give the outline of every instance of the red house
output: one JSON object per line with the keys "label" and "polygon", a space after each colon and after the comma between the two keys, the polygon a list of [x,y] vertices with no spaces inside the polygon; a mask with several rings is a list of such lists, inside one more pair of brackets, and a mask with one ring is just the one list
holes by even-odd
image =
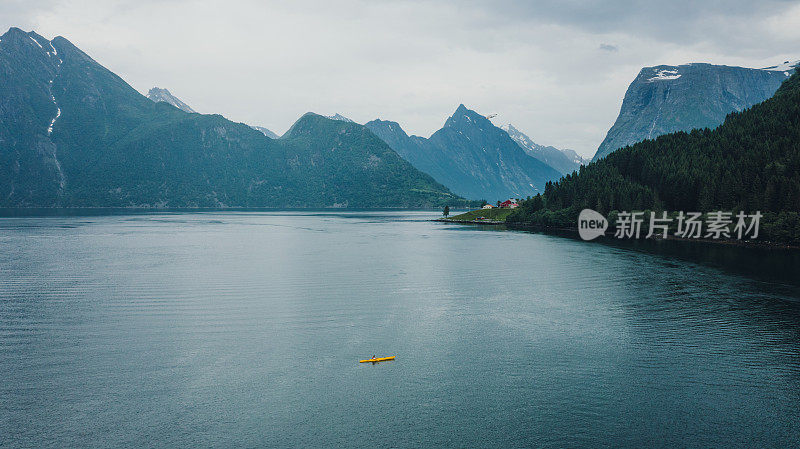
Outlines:
{"label": "red house", "polygon": [[517,203],[512,201],[513,200],[507,200],[503,202],[500,205],[501,208],[513,208],[511,209],[518,207],[518,205]]}

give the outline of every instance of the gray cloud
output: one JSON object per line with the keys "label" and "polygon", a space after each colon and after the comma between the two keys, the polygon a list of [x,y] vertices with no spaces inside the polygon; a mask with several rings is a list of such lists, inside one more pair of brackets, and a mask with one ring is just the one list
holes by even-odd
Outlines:
{"label": "gray cloud", "polygon": [[797,56],[800,45],[800,6],[796,2],[766,1],[691,2],[583,1],[467,1],[365,0],[270,2],[251,0],[108,0],[46,0],[35,2],[12,0],[0,3],[0,26],[33,29],[47,37],[64,35],[143,93],[155,85],[166,87],[200,112],[222,114],[231,119],[284,131],[306,110],[329,114],[337,111],[362,123],[377,117],[399,121],[410,133],[427,135],[439,128],[460,102],[483,113],[499,113],[498,122],[512,122],[540,143],[573,148],[586,156],[592,155],[616,117],[626,88],[642,66],[700,61],[723,64],[762,67]]}
{"label": "gray cloud", "polygon": [[718,35],[720,23],[754,22],[780,14],[797,5],[797,1],[787,0],[729,0],[723,1],[683,0],[661,1],[623,0],[602,1],[592,0],[542,0],[528,1],[498,0],[487,7],[487,2],[475,1],[470,3],[475,7],[482,7],[487,14],[498,15],[506,21],[553,23],[577,27],[586,31],[595,33],[624,32],[675,43],[685,43]]}
{"label": "gray cloud", "polygon": [[611,52],[618,52],[619,48],[615,45],[603,43],[601,43],[599,47],[599,49],[604,51]]}

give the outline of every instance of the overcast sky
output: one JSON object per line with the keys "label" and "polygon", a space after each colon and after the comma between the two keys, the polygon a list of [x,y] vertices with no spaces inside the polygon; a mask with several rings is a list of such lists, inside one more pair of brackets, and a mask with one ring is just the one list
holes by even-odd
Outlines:
{"label": "overcast sky", "polygon": [[0,25],[36,31],[49,39],[61,34],[143,93],[153,86],[165,87],[201,113],[220,113],[233,121],[265,126],[280,134],[308,110],[324,114],[340,113],[362,123],[377,118],[398,121],[408,133],[426,136],[437,130],[460,103],[483,114],[498,113],[495,124],[512,123],[538,143],[574,149],[585,156],[593,155],[618,113],[627,86],[643,66],[696,62],[761,67],[800,57],[800,2],[772,1],[582,1],[566,0],[536,1],[450,2],[390,0],[342,1],[171,0],[161,1],[1,0]]}

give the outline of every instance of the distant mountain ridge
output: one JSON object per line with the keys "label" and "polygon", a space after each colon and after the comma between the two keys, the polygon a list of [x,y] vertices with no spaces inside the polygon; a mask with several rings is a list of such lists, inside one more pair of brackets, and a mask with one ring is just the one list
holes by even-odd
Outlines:
{"label": "distant mountain ridge", "polygon": [[580,165],[585,165],[592,161],[588,159],[581,156],[578,153],[571,149],[560,149],[560,151],[566,155],[573,163]]}
{"label": "distant mountain ridge", "polygon": [[[147,98],[155,102],[165,102],[172,105],[185,112],[190,113],[197,113],[190,106],[177,97],[170,93],[170,91],[162,88],[154,87],[148,93]],[[266,128],[261,126],[249,125],[252,128],[260,132],[271,139],[276,139],[280,137],[277,134]]]}
{"label": "distant mountain ridge", "polygon": [[595,161],[618,149],[646,139],[652,139],[660,135],[678,131],[688,131],[695,128],[714,128],[723,122],[727,114],[743,110],[772,96],[781,84],[793,72],[788,61],[784,64],[765,69],[757,69],[696,63],[674,66],[662,65],[643,68],[627,89],[619,115],[594,156]]}
{"label": "distant mountain ridge", "polygon": [[147,97],[154,102],[162,101],[172,105],[185,112],[190,113],[196,113],[192,108],[175,96],[171,94],[169,90],[156,87],[154,87],[149,90]]}
{"label": "distant mountain ridge", "polygon": [[281,136],[279,136],[277,134],[270,130],[264,127],[252,125],[250,125],[251,127],[252,128],[260,132],[266,136],[272,139],[277,139]]}
{"label": "distant mountain ridge", "polygon": [[467,108],[462,103],[442,127],[427,139],[417,136],[408,136],[397,122],[374,120],[364,125],[374,133],[418,169],[428,174],[457,194],[472,199],[485,199],[493,202],[511,197],[522,198],[542,192],[547,181],[558,179],[561,175],[556,169],[529,155],[504,131],[496,127],[485,117]]}
{"label": "distant mountain ridge", "polygon": [[219,115],[190,114],[162,101],[151,101],[61,36],[50,41],[37,34],[13,28],[0,37],[0,151],[0,207],[359,207],[363,208],[388,207],[421,208],[464,205],[465,201],[415,168],[363,126],[307,114],[294,125],[292,135],[275,141],[244,124],[232,122]]}
{"label": "distant mountain ridge", "polygon": [[580,166],[588,162],[572,150],[561,150],[551,146],[546,146],[537,144],[528,136],[520,131],[511,124],[507,124],[499,127],[507,132],[512,139],[524,150],[531,156],[545,163],[558,171],[562,174],[568,174],[580,168]]}

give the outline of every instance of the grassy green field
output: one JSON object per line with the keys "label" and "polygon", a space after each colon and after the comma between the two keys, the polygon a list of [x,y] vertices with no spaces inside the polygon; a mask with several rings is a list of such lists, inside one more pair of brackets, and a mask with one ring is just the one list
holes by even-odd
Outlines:
{"label": "grassy green field", "polygon": [[477,220],[480,216],[487,220],[496,221],[504,221],[509,214],[514,210],[510,209],[492,208],[494,209],[480,209],[453,216],[447,218],[451,220],[466,221],[472,221]]}

